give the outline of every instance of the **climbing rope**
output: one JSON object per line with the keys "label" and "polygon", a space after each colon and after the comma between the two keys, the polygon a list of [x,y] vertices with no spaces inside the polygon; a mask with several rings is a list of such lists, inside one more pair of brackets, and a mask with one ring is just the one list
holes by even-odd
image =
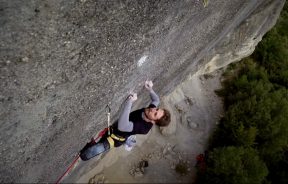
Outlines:
{"label": "climbing rope", "polygon": [[64,174],[56,181],[56,184],[59,184],[60,182],[64,177],[65,176],[66,176],[71,169],[72,167],[73,169],[74,164],[79,160],[80,156],[79,154],[78,154],[74,161],[73,161],[71,165],[70,163],[70,165],[66,170]]}
{"label": "climbing rope", "polygon": [[[107,105],[105,109],[105,110],[107,114],[107,128],[106,128],[100,132],[99,133],[97,137],[95,138],[93,137],[91,141],[94,141],[96,143],[97,140],[103,136],[106,132],[107,131],[108,131],[108,135],[110,135],[110,117],[111,109],[109,105]],[[59,178],[59,179],[54,183],[59,184],[62,179],[67,175],[78,161],[80,159],[80,155],[79,152],[74,160],[69,166],[66,170]]]}

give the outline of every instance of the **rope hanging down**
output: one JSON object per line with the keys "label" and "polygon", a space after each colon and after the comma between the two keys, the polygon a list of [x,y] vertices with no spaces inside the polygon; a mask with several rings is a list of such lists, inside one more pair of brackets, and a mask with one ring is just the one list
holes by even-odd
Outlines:
{"label": "rope hanging down", "polygon": [[[96,138],[92,138],[95,143],[99,138],[101,138],[106,132],[107,130],[109,135],[110,135],[110,128],[109,130],[110,122],[110,117],[111,109],[108,104],[105,109],[105,110],[107,114],[107,128],[106,128],[100,132],[99,133],[97,137]],[[78,161],[80,159],[80,155],[79,152],[74,160],[66,170],[59,178],[59,179],[54,183],[59,184],[64,177],[70,172],[73,167]]]}

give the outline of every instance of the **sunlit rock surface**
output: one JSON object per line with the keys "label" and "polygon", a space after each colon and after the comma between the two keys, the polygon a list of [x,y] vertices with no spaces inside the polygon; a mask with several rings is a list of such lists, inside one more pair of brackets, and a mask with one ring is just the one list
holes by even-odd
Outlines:
{"label": "sunlit rock surface", "polygon": [[143,1],[65,0],[1,0],[0,5],[0,90],[0,154],[0,182],[55,182],[85,143],[100,130],[106,126],[105,106],[109,103],[112,109],[113,121],[118,117],[119,110],[128,93],[132,90],[139,93],[139,99],[133,108],[143,107],[148,101],[147,93],[143,93],[143,81],[147,79],[153,80],[157,92],[162,96],[170,92],[185,79],[191,75],[207,73],[240,59],[252,53],[255,46],[266,32],[274,25],[285,0],[211,0],[205,8],[202,1],[197,0],[175,1]]}

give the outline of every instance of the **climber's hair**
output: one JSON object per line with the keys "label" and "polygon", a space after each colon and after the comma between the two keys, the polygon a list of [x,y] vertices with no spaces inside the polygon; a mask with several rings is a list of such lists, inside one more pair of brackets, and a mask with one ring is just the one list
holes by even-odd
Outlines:
{"label": "climber's hair", "polygon": [[160,119],[155,121],[155,124],[161,127],[166,126],[168,126],[169,125],[171,120],[171,116],[170,112],[166,109],[163,109],[164,113],[164,114]]}

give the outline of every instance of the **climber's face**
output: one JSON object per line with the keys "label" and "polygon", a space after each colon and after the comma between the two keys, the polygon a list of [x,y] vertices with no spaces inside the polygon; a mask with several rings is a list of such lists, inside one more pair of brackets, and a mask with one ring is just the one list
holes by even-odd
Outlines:
{"label": "climber's face", "polygon": [[164,112],[164,110],[163,109],[155,108],[146,108],[144,111],[146,117],[150,120],[154,122],[154,121],[159,120],[162,116],[163,118]]}

